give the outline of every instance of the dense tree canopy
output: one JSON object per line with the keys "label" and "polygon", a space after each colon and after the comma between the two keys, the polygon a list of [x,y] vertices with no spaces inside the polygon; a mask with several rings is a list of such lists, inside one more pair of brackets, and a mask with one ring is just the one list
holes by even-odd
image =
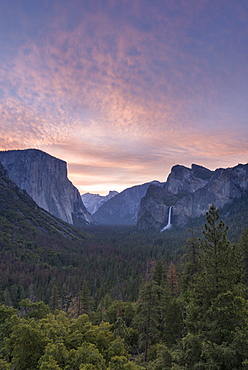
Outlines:
{"label": "dense tree canopy", "polygon": [[206,224],[203,232],[203,236],[200,240],[200,248],[198,258],[198,265],[195,278],[188,287],[188,303],[186,306],[186,319],[185,321],[188,333],[182,340],[182,364],[189,369],[242,369],[247,358],[247,353],[246,346],[237,344],[243,339],[246,344],[248,339],[247,302],[245,299],[245,292],[246,288],[242,283],[242,269],[240,257],[240,249],[236,246],[230,243],[227,238],[227,228],[223,222],[219,220],[219,213],[213,204],[206,215]]}
{"label": "dense tree canopy", "polygon": [[190,229],[190,238],[186,241],[186,231],[175,241],[171,230],[166,234],[158,235],[154,233],[141,234],[133,229],[111,229],[107,234],[101,229],[91,236],[85,234],[85,239],[67,241],[55,234],[52,239],[37,232],[24,234],[18,226],[15,233],[5,228],[0,237],[1,251],[0,268],[2,272],[0,282],[1,303],[0,308],[0,369],[81,370],[136,370],[140,369],[158,370],[203,369],[232,370],[245,369],[248,365],[248,331],[247,270],[248,233],[246,228],[235,245],[228,240],[228,228],[220,218],[218,210],[212,205],[206,215],[206,223],[200,236],[198,230]]}

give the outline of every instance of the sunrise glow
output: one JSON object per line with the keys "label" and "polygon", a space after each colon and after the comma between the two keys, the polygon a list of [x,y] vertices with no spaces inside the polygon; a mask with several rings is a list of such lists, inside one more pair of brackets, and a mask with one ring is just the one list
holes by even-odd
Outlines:
{"label": "sunrise glow", "polygon": [[172,166],[178,164],[189,166],[196,163],[212,169],[248,162],[248,2],[244,0],[237,1],[185,0],[172,1],[128,0],[98,0],[90,1],[82,0],[20,1],[1,1],[0,8],[0,81],[1,129],[0,150],[37,148],[68,162],[69,178],[81,193],[88,192],[106,194],[110,190],[120,191],[130,186],[154,180],[165,181]]}

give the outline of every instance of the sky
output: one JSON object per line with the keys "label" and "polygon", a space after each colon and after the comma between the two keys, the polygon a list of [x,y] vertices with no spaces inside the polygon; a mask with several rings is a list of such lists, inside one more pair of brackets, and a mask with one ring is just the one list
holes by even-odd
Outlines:
{"label": "sky", "polygon": [[190,167],[193,162],[213,170],[220,167],[229,167],[248,162],[248,0],[30,0],[0,0],[0,150],[37,148],[67,162],[69,178],[82,194],[86,192],[106,194],[111,190],[121,191],[128,187],[155,180],[165,182],[172,166],[178,164]]}

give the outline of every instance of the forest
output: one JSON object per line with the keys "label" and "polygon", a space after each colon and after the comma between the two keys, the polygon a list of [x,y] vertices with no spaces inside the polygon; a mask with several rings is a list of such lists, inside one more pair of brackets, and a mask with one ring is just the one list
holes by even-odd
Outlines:
{"label": "forest", "polygon": [[6,214],[1,220],[0,249],[1,253],[0,268],[1,277],[0,284],[0,369],[11,370],[48,369],[53,370],[68,369],[88,370],[99,369],[114,370],[219,369],[227,370],[248,369],[248,229],[244,228],[236,241],[230,241],[228,227],[221,218],[219,210],[212,204],[207,213],[202,229],[198,227],[179,230],[169,230],[164,233],[152,232],[140,233],[134,228],[98,228],[76,232],[69,238],[54,230],[45,233],[41,223],[38,228],[19,220],[16,214]]}

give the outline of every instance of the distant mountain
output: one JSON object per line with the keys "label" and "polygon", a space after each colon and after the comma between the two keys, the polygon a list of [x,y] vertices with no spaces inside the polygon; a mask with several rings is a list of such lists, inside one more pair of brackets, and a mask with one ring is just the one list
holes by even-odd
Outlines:
{"label": "distant mountain", "polygon": [[149,187],[145,196],[142,198],[139,210],[137,223],[138,229],[142,230],[151,228],[160,229],[167,225],[169,208],[172,205],[172,225],[182,226],[187,224],[190,219],[194,219],[205,214],[211,204],[215,204],[220,209],[227,205],[232,203],[243,197],[246,197],[248,193],[248,164],[244,165],[240,164],[232,168],[223,169],[221,168],[214,171],[211,171],[201,166],[194,165],[190,168],[178,165],[173,167],[169,176],[163,187],[159,187],[154,185]]}
{"label": "distant mountain", "polygon": [[4,151],[0,152],[0,161],[6,170],[9,178],[20,188],[25,190],[39,206],[43,208],[53,215],[70,224],[90,224],[92,220],[90,213],[86,210],[79,193],[75,186],[71,183],[67,177],[67,166],[65,162],[46,153],[35,149],[28,149],[26,150],[18,150]]}
{"label": "distant mountain", "polygon": [[102,196],[98,194],[84,193],[86,194],[81,195],[82,200],[87,210],[93,215],[104,203],[119,193],[116,191],[109,191],[108,195],[104,196]]}
{"label": "distant mountain", "polygon": [[31,197],[8,178],[6,170],[0,165],[0,291],[0,302],[10,306],[18,307],[21,300],[27,298],[37,302],[42,300],[50,306],[52,310],[57,308],[62,309],[73,315],[79,310],[77,302],[85,282],[89,289],[91,307],[97,307],[106,295],[126,301],[134,301],[137,297],[142,276],[147,266],[147,256],[158,255],[162,258],[172,259],[177,249],[182,245],[183,236],[178,236],[172,240],[165,234],[158,237],[154,234],[148,236],[143,233],[136,233],[133,229],[123,228],[116,229],[100,227],[87,227],[87,233],[83,233],[69,224],[57,218],[38,206]]}
{"label": "distant mountain", "polygon": [[151,184],[155,184],[158,186],[163,186],[163,184],[157,181],[153,181],[141,185],[137,185],[126,189],[109,200],[104,203],[96,212],[93,216],[94,220],[99,224],[112,225],[136,225],[138,212],[141,198],[145,195],[148,188]]}
{"label": "distant mountain", "polygon": [[[75,226],[90,225],[94,223],[102,225],[136,225],[139,230],[153,229],[158,230],[166,230],[171,228],[167,227],[170,214],[170,225],[182,227],[188,224],[190,220],[195,220],[204,216],[210,205],[214,203],[221,211],[224,218],[228,216],[233,225],[233,214],[237,215],[240,211],[239,222],[245,224],[242,218],[246,213],[248,194],[248,164],[242,164],[229,168],[222,168],[212,171],[202,166],[194,164],[189,168],[179,165],[173,166],[166,182],[162,183],[155,181],[131,187],[119,193],[111,192],[105,197],[95,194],[86,193],[81,196],[76,188],[67,177],[66,162],[35,149],[0,151],[0,162],[3,166],[9,179],[15,183],[19,188],[26,191],[36,204],[57,218]],[[84,206],[84,201],[88,208]]]}

